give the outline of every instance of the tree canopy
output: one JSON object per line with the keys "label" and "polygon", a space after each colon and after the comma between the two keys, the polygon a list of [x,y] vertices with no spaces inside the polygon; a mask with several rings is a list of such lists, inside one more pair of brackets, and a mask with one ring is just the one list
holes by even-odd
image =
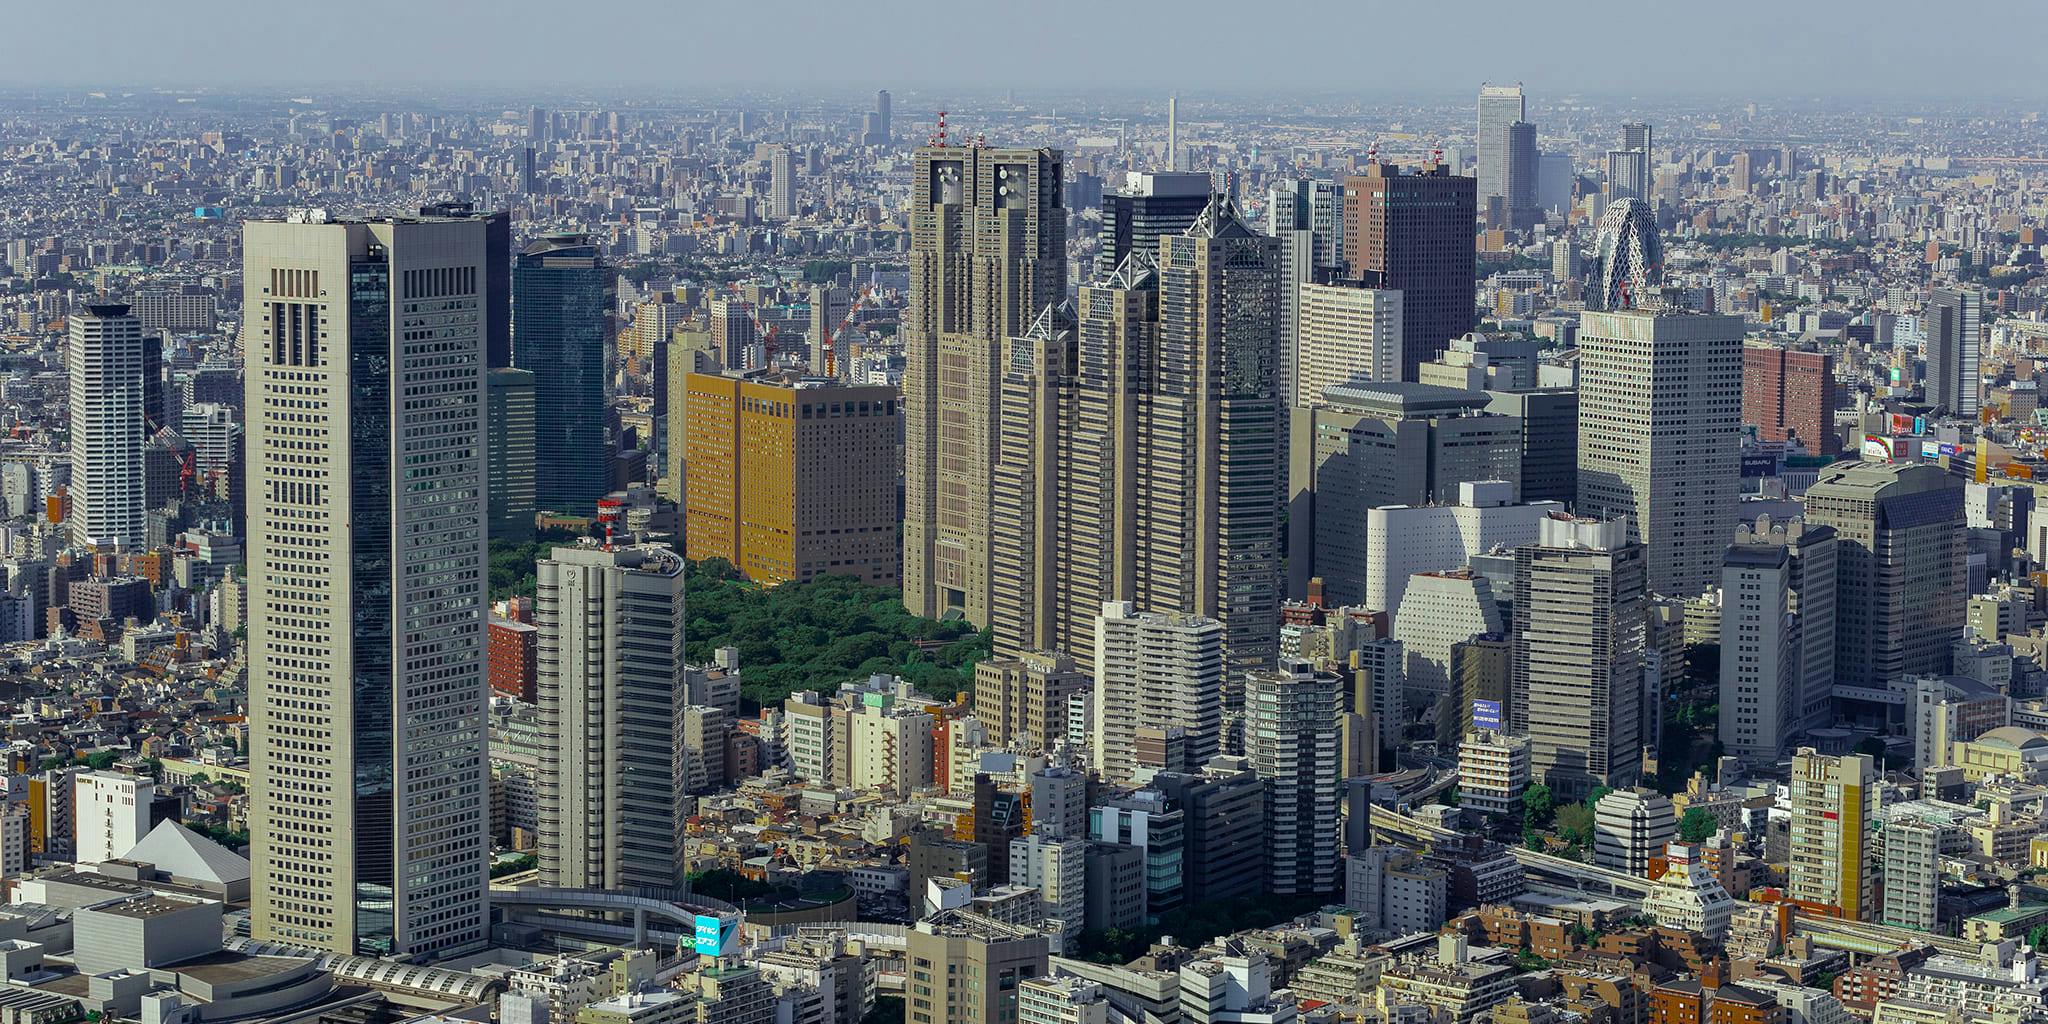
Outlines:
{"label": "tree canopy", "polygon": [[686,566],[686,657],[693,663],[710,663],[718,647],[735,647],[739,653],[743,696],[758,705],[775,704],[797,689],[835,690],[840,683],[880,672],[900,676],[924,693],[945,698],[970,689],[974,664],[988,655],[991,638],[963,621],[935,621],[913,616],[903,608],[899,592],[840,575],[765,587],[748,582],[724,559],[707,559]]}

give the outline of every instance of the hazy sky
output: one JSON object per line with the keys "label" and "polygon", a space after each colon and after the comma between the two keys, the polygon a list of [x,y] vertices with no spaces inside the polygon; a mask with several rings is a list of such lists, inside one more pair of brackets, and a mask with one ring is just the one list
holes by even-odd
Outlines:
{"label": "hazy sky", "polygon": [[1467,93],[1482,79],[1526,82],[1533,94],[1682,95],[1753,98],[1833,96],[1981,97],[2025,108],[2048,100],[2040,54],[2048,23],[2048,0],[1254,0],[349,0],[307,3],[264,0],[0,0],[0,82],[10,86],[243,85],[298,89],[356,83],[504,88],[542,94],[567,88],[627,85],[680,93],[746,87],[1014,90],[1027,97],[1035,88],[1254,91],[1307,88],[1414,94]]}

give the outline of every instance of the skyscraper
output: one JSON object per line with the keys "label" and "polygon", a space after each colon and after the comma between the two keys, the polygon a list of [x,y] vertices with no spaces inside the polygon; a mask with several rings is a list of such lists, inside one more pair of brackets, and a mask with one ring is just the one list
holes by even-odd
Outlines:
{"label": "skyscraper", "polygon": [[686,705],[683,652],[685,614],[682,560],[668,549],[649,546],[617,549],[587,545],[556,547],[536,565],[537,671],[541,734],[549,739],[539,776],[539,869],[542,885],[619,890],[671,899],[682,893],[684,801],[683,709]]}
{"label": "skyscraper", "polygon": [[510,216],[507,210],[479,211],[472,202],[451,200],[425,204],[418,210],[422,217],[476,218],[484,223],[486,234],[485,314],[487,368],[511,367],[511,288],[512,254],[510,248]]}
{"label": "skyscraper", "polygon": [[1790,782],[1791,814],[1786,895],[1789,901],[1819,916],[1868,921],[1877,911],[1874,889],[1876,870],[1875,846],[1870,840],[1881,802],[1876,766],[1870,757],[1858,753],[1831,757],[1803,747],[1793,757]]}
{"label": "skyscraper", "polygon": [[1936,289],[1923,312],[1923,324],[1926,370],[1925,393],[1928,404],[1965,419],[1976,419],[1981,405],[1981,292],[1968,288]]}
{"label": "skyscraper", "polygon": [[795,184],[795,165],[793,153],[787,145],[779,145],[772,149],[769,156],[771,179],[768,218],[775,221],[784,221],[794,219],[796,215]]}
{"label": "skyscraper", "polygon": [[490,538],[518,541],[530,540],[535,534],[537,453],[536,446],[536,375],[531,371],[506,367],[489,369],[487,377],[487,483]]}
{"label": "skyscraper", "polygon": [[145,513],[144,444],[149,435],[148,418],[149,373],[156,368],[160,379],[161,339],[145,335],[141,323],[124,303],[94,302],[69,317],[66,365],[69,388],[71,477],[69,487],[72,503],[69,524],[72,541],[82,545],[115,545],[125,550],[138,550],[146,545]]}
{"label": "skyscraper", "polygon": [[1587,516],[1628,516],[1635,538],[1647,548],[1648,586],[1653,593],[1681,598],[1702,592],[1718,580],[1722,552],[1734,531],[1739,471],[1741,318],[1671,309],[1587,312],[1580,327],[1580,423],[1577,512]]}
{"label": "skyscraper", "polygon": [[892,130],[892,100],[890,92],[886,89],[877,91],[876,102],[876,126],[878,137],[873,144],[887,145],[893,137]]}
{"label": "skyscraper", "polygon": [[931,146],[916,151],[911,212],[910,296],[903,319],[905,437],[903,570],[905,606],[914,613],[933,618],[953,611],[980,627],[990,621],[991,489],[997,454],[1000,404],[995,391],[1005,339],[1022,334],[1045,307],[1064,298],[1066,258],[1061,156],[1057,151]]}
{"label": "skyscraper", "polygon": [[1507,199],[1509,155],[1507,126],[1527,120],[1526,102],[1521,85],[1498,86],[1482,85],[1477,102],[1477,127],[1475,138],[1478,157],[1477,196],[1481,205],[1494,198]]}
{"label": "skyscraper", "polygon": [[1656,298],[1655,290],[1663,281],[1663,254],[1653,212],[1645,200],[1626,198],[1610,203],[1602,217],[1597,236],[1597,248],[1588,298],[1589,308],[1616,310],[1651,304]]}
{"label": "skyscraper", "polygon": [[756,329],[752,302],[735,296],[710,299],[708,324],[711,343],[717,350],[724,368],[728,370],[761,369],[767,361]]}
{"label": "skyscraper", "polygon": [[1790,670],[1792,692],[1789,730],[1821,728],[1832,723],[1837,636],[1838,538],[1834,528],[1798,520],[1776,521],[1761,516],[1756,522],[1737,525],[1734,542],[1737,548],[1783,548],[1786,553],[1786,611],[1796,618],[1794,665]]}
{"label": "skyscraper", "polygon": [[1283,658],[1278,668],[1254,670],[1246,674],[1246,755],[1266,789],[1268,890],[1277,895],[1320,894],[1335,890],[1341,877],[1339,791],[1341,752],[1339,701],[1346,682],[1337,671],[1318,671],[1308,662]]}
{"label": "skyscraper", "polygon": [[1160,312],[1157,382],[1150,403],[1151,472],[1145,479],[1138,534],[1152,550],[1147,571],[1153,592],[1143,607],[1211,616],[1223,622],[1230,678],[1271,663],[1276,647],[1280,552],[1278,496],[1281,492],[1278,436],[1283,429],[1276,376],[1279,257],[1276,241],[1249,228],[1229,199],[1218,195],[1186,233],[1163,238],[1159,264]]}
{"label": "skyscraper", "polygon": [[346,954],[437,953],[481,946],[488,940],[489,787],[485,746],[485,371],[486,231],[481,221],[440,219],[339,222],[310,214],[244,225],[248,479],[267,514],[248,518],[253,935]]}
{"label": "skyscraper", "polygon": [[1485,393],[1411,383],[1364,383],[1325,389],[1327,405],[1292,409],[1289,448],[1289,595],[1302,596],[1311,577],[1323,577],[1331,600],[1340,606],[1365,601],[1369,568],[1367,525],[1370,510],[1385,505],[1424,505],[1455,500],[1462,482],[1518,479],[1522,425],[1512,417],[1485,413]]}
{"label": "skyscraper", "polygon": [[1799,440],[1812,454],[1826,456],[1837,455],[1841,449],[1840,432],[1833,423],[1841,389],[1836,379],[1833,354],[1816,346],[1803,347],[1795,344],[1744,344],[1743,353],[1742,415],[1744,424],[1757,427],[1760,438],[1772,441]]}
{"label": "skyscraper", "polygon": [[1539,543],[1516,549],[1510,731],[1529,736],[1532,777],[1566,798],[1582,798],[1596,785],[1618,788],[1633,785],[1640,775],[1644,709],[1658,706],[1644,694],[1645,618],[1644,552],[1622,519],[1597,520],[1556,517],[1543,521]]}
{"label": "skyscraper", "polygon": [[1950,670],[1951,645],[1963,627],[1966,598],[1964,489],[1960,481],[1929,464],[1838,463],[1825,469],[1804,496],[1808,526],[1831,526],[1837,534],[1836,654],[1834,670],[1837,687],[1880,689],[1907,675],[1940,675]]}
{"label": "skyscraper", "polygon": [[1177,95],[1169,95],[1167,102],[1167,164],[1169,172],[1181,170],[1181,164],[1178,131]]}
{"label": "skyscraper", "polygon": [[1105,193],[1102,200],[1101,248],[1095,268],[1100,275],[1113,271],[1133,249],[1140,250],[1155,260],[1159,254],[1160,238],[1185,232],[1208,205],[1211,189],[1210,175],[1198,172],[1127,172],[1122,187]]}
{"label": "skyscraper", "polygon": [[1533,226],[1540,218],[1542,213],[1537,200],[1539,167],[1535,125],[1518,119],[1502,127],[1504,160],[1501,183],[1505,226],[1517,230]]}
{"label": "skyscraper", "polygon": [[550,235],[530,243],[517,260],[514,272],[514,365],[536,374],[536,446],[541,454],[536,467],[536,503],[543,509],[582,515],[594,514],[597,501],[611,490],[610,470],[612,454],[606,428],[612,390],[613,332],[616,290],[615,275],[596,245],[581,235]]}
{"label": "skyscraper", "polygon": [[1272,365],[1277,325],[1277,255],[1273,240],[1248,229],[1229,202],[1217,196],[1184,232],[1160,238],[1158,262],[1134,246],[1118,268],[1082,288],[1079,324],[1064,306],[1046,309],[1027,330],[1009,339],[998,387],[1001,426],[989,524],[994,586],[991,624],[998,658],[1033,650],[1055,650],[1091,659],[1095,614],[1106,601],[1128,601],[1141,611],[1192,613],[1224,622],[1233,673],[1269,663],[1274,649],[1277,560],[1275,425],[1279,408]]}
{"label": "skyscraper", "polygon": [[1605,158],[1606,192],[1610,202],[1626,199],[1634,199],[1647,202],[1649,198],[1649,165],[1647,153],[1639,150],[1618,149],[1608,151]]}
{"label": "skyscraper", "polygon": [[1403,335],[1403,293],[1397,290],[1364,288],[1349,284],[1301,283],[1297,288],[1298,330],[1294,365],[1280,367],[1297,375],[1292,391],[1296,405],[1324,405],[1326,387],[1373,382],[1394,382],[1402,379]]}
{"label": "skyscraper", "polygon": [[1440,163],[1407,175],[1389,163],[1371,163],[1364,175],[1347,178],[1344,187],[1344,253],[1352,277],[1368,287],[1401,290],[1403,306],[1401,380],[1413,380],[1419,363],[1430,361],[1473,326],[1475,310],[1475,180],[1453,175],[1449,166]]}
{"label": "skyscraper", "polygon": [[1524,502],[1555,501],[1569,504],[1577,499],[1579,428],[1579,390],[1573,386],[1513,392],[1487,391],[1487,411],[1516,418],[1521,424],[1522,442],[1519,496]]}
{"label": "skyscraper", "polygon": [[1784,546],[1747,544],[1728,547],[1721,575],[1720,650],[1740,654],[1721,658],[1717,736],[1730,754],[1760,765],[1774,763],[1790,737],[1803,724],[1797,716],[1801,665],[1800,622],[1790,609],[1792,566],[1788,550]]}

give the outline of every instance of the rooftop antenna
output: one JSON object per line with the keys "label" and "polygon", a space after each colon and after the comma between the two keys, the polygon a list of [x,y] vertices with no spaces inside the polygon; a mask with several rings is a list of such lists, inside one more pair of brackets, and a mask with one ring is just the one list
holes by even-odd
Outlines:
{"label": "rooftop antenna", "polygon": [[930,145],[942,148],[946,146],[947,130],[946,120],[947,112],[942,110],[938,112],[936,131],[930,136]]}

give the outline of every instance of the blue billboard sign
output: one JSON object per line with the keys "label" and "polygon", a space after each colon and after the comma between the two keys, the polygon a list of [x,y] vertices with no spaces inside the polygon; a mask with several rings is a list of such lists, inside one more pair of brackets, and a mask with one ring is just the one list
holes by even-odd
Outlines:
{"label": "blue billboard sign", "polygon": [[1471,702],[1471,715],[1473,727],[1500,730],[1503,726],[1502,702],[1476,699]]}

